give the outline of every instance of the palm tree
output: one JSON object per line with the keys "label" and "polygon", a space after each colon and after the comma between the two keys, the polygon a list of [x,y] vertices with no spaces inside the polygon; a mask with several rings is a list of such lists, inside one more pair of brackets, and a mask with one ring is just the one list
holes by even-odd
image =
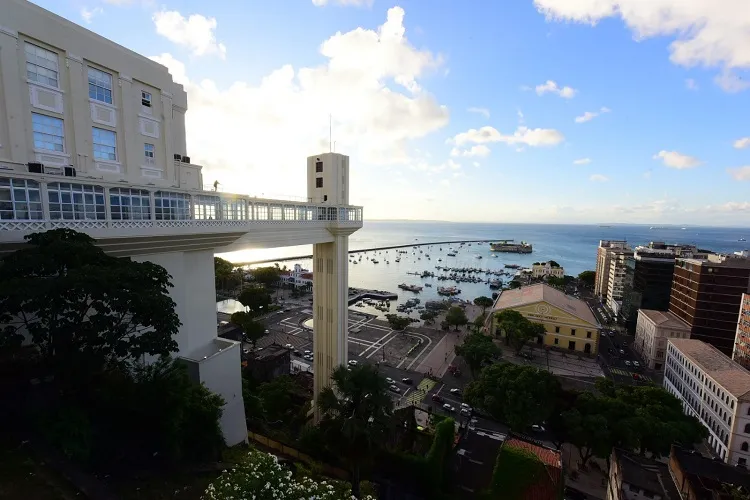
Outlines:
{"label": "palm tree", "polygon": [[320,426],[326,436],[326,441],[331,451],[343,457],[349,465],[351,475],[352,495],[360,497],[360,475],[362,465],[371,460],[386,438],[393,410],[393,402],[388,393],[388,384],[375,368],[369,365],[361,365],[353,367],[338,366],[331,375],[333,386],[322,390],[318,397],[317,404],[322,416]]}

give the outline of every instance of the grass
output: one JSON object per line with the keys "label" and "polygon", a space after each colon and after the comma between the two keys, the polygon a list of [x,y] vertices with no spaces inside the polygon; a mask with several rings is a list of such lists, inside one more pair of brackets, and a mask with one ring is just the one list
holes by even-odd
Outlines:
{"label": "grass", "polygon": [[80,498],[80,493],[65,480],[37,460],[19,443],[10,444],[3,441],[0,445],[0,498],[6,499],[64,500]]}

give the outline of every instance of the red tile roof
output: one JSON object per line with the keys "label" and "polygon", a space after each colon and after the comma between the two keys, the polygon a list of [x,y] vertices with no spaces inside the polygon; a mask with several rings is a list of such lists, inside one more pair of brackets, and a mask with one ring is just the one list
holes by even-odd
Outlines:
{"label": "red tile roof", "polygon": [[545,470],[546,474],[538,478],[538,480],[527,488],[521,500],[555,500],[559,499],[563,486],[563,478],[561,452],[557,451],[522,440],[518,438],[513,437],[506,440],[503,445],[527,451],[535,455],[545,466]]}

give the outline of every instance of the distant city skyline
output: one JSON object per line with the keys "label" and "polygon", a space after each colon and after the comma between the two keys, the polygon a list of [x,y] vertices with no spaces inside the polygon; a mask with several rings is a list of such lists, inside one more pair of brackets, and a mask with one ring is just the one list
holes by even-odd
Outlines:
{"label": "distant city skyline", "polygon": [[364,205],[366,218],[468,222],[615,223],[750,226],[750,124],[750,5],[741,0],[713,4],[700,0],[596,0],[526,0],[519,2],[477,2],[459,7],[446,1],[310,0],[265,3],[129,0],[36,0],[39,5],[167,66],[188,93],[187,133],[188,155],[204,167],[204,184],[219,182],[220,189],[262,196],[305,196],[305,157],[329,150],[329,140],[340,152],[351,156],[351,202]]}

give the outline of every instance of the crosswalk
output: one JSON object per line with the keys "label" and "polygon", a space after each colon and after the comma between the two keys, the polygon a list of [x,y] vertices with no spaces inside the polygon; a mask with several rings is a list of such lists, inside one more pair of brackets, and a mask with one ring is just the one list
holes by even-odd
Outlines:
{"label": "crosswalk", "polygon": [[[610,368],[610,371],[614,374],[632,378],[632,375],[634,372],[627,371],[619,368]],[[651,382],[652,380],[649,376],[641,374],[639,374],[639,379],[646,381]]]}
{"label": "crosswalk", "polygon": [[424,378],[418,385],[415,389],[408,394],[405,401],[406,405],[412,405],[419,404],[424,398],[427,393],[437,384],[433,379]]}

